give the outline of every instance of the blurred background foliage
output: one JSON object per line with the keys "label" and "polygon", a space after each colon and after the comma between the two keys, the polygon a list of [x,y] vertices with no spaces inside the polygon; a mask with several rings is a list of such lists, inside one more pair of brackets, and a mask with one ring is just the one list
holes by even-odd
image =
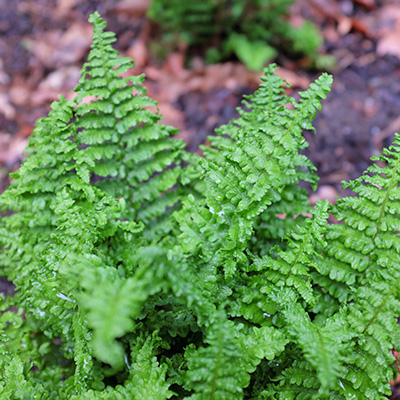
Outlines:
{"label": "blurred background foliage", "polygon": [[189,52],[203,52],[208,63],[214,63],[228,60],[235,57],[244,63],[251,70],[261,70],[266,63],[274,59],[278,51],[287,53],[291,57],[305,57],[307,66],[319,69],[328,69],[334,66],[334,57],[320,54],[319,49],[323,41],[317,27],[309,21],[305,21],[299,26],[295,26],[290,22],[289,13],[290,7],[296,0],[204,0],[199,2],[183,0],[152,0],[147,16],[159,26],[162,41],[153,42],[153,51],[162,58],[181,45],[188,47]]}

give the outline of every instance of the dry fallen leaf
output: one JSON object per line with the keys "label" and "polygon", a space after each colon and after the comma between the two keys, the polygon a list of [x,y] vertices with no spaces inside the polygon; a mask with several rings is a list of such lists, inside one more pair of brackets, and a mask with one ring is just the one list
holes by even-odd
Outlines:
{"label": "dry fallen leaf", "polygon": [[384,140],[391,135],[393,135],[395,131],[396,132],[400,131],[400,116],[396,118],[391,122],[389,124],[386,128],[380,131],[377,135],[372,138],[373,141],[377,147],[381,147]]}
{"label": "dry fallen leaf", "polygon": [[318,188],[317,192],[313,193],[309,198],[311,205],[315,205],[318,200],[324,200],[328,199],[331,204],[335,203],[336,199],[336,196],[338,193],[334,187],[332,186],[327,185],[323,185]]}
{"label": "dry fallen leaf", "polygon": [[17,163],[23,158],[22,153],[26,147],[28,143],[28,139],[18,136],[11,136],[7,134],[0,132],[0,163],[8,167],[12,167]]}
{"label": "dry fallen leaf", "polygon": [[74,88],[79,80],[80,74],[80,67],[73,65],[63,67],[52,72],[39,84],[38,90],[55,90],[59,91],[66,88],[69,89]]}
{"label": "dry fallen leaf", "polygon": [[158,108],[160,113],[163,117],[162,122],[163,124],[172,126],[180,130],[183,128],[184,117],[183,112],[174,107],[169,103],[164,102],[160,102],[159,104],[158,102]]}
{"label": "dry fallen leaf", "polygon": [[42,90],[38,90],[33,93],[30,99],[30,104],[33,106],[50,105],[53,101],[57,100],[59,93],[61,95],[60,90],[50,89],[40,89]]}
{"label": "dry fallen leaf", "polygon": [[146,64],[148,59],[148,50],[147,46],[144,42],[144,41],[139,39],[134,42],[134,44],[126,51],[126,55],[134,60],[135,64],[135,67],[139,68],[143,68]]}
{"label": "dry fallen leaf", "polygon": [[72,9],[77,5],[78,1],[79,0],[57,0],[56,10],[55,8],[54,13],[54,14],[56,18],[65,18]]}
{"label": "dry fallen leaf", "polygon": [[178,77],[182,74],[185,69],[184,64],[184,54],[183,54],[179,52],[175,52],[170,54],[169,54],[164,64],[164,68],[162,68],[174,76]]}
{"label": "dry fallen leaf", "polygon": [[377,4],[376,4],[375,0],[351,0],[355,3],[359,4],[363,6],[369,10],[372,10],[377,8]]}
{"label": "dry fallen leaf", "polygon": [[308,78],[304,76],[300,76],[299,74],[284,68],[280,67],[274,72],[278,75],[284,80],[288,82],[292,88],[299,88],[303,89],[308,87],[310,82]]}
{"label": "dry fallen leaf", "polygon": [[72,64],[77,62],[86,55],[91,43],[92,29],[91,24],[78,22],[71,25],[68,30],[64,32],[58,31],[51,31],[43,34],[31,42],[31,50],[36,57],[40,60],[42,64],[49,68],[54,69],[59,68],[64,65]]}
{"label": "dry fallen leaf", "polygon": [[118,2],[115,6],[109,9],[110,11],[118,14],[122,14],[135,17],[142,17],[146,15],[148,9],[150,4],[150,0],[126,0]]}
{"label": "dry fallen leaf", "polygon": [[21,82],[19,83],[14,83],[11,87],[9,91],[10,99],[13,104],[18,106],[22,106],[30,104],[31,92],[31,90],[23,83],[25,82]]}
{"label": "dry fallen leaf", "polygon": [[387,54],[390,54],[396,56],[400,59],[400,29],[398,29],[391,32],[390,32],[383,36],[378,42],[377,47],[377,51],[378,55],[383,56]]}
{"label": "dry fallen leaf", "polygon": [[10,102],[10,98],[8,94],[3,92],[0,92],[0,113],[2,113],[6,118],[6,119],[10,120],[14,119],[16,115],[16,111],[14,107]]}
{"label": "dry fallen leaf", "polygon": [[71,25],[69,29],[63,34],[53,54],[53,58],[58,66],[77,62],[86,55],[92,41],[92,25],[78,22]]}
{"label": "dry fallen leaf", "polygon": [[322,0],[306,0],[307,6],[311,7],[311,8],[317,16],[326,18],[327,17],[331,18],[337,21],[343,14],[340,8],[340,4],[338,2]]}
{"label": "dry fallen leaf", "polygon": [[378,30],[377,34],[379,38],[377,45],[377,54],[381,56],[388,54],[394,55],[400,58],[400,6],[398,5],[389,4],[381,9],[379,15],[379,19]]}

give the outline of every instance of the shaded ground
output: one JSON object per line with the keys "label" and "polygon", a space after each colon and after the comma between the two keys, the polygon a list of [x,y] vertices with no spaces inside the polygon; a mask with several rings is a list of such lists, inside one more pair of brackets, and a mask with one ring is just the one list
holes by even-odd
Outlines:
{"label": "shaded ground", "polygon": [[[165,122],[178,127],[190,150],[195,151],[218,126],[237,116],[236,109],[243,94],[250,93],[257,88],[259,73],[247,71],[245,67],[234,61],[214,66],[205,66],[201,58],[191,59],[188,66],[184,51],[171,54],[165,61],[159,61],[149,52],[150,42],[156,40],[154,28],[145,17],[147,0],[124,1],[108,0],[100,2],[92,0],[0,0],[0,193],[9,183],[8,173],[18,168],[22,153],[37,118],[47,114],[51,102],[61,93],[68,98],[73,98],[72,88],[76,85],[83,59],[87,55],[91,40],[91,29],[87,21],[88,14],[97,9],[109,23],[109,29],[117,33],[117,49],[135,59],[136,65],[134,73],[146,72],[149,95],[158,100]],[[355,0],[351,1],[299,0],[293,9],[292,18],[313,20],[320,28],[325,40],[323,51],[335,55],[338,61],[332,90],[315,122],[317,134],[307,133],[310,144],[307,154],[317,167],[323,188],[316,197],[340,195],[340,180],[357,178],[369,164],[369,158],[391,143],[394,131],[400,130],[400,5],[397,0]],[[279,72],[291,85],[294,92],[305,89],[319,74],[302,70],[303,60],[290,60],[281,54],[276,61],[282,67]],[[0,280],[0,292],[8,290],[10,285]]]}
{"label": "shaded ground", "polygon": [[384,59],[379,59],[366,66],[354,65],[334,75],[335,83],[321,113],[318,114],[316,122],[317,134],[316,138],[310,138],[310,146],[308,154],[318,168],[321,179],[321,183],[333,185],[343,179],[355,179],[369,164],[369,158],[381,150],[382,145],[387,146],[392,142],[394,129],[386,134],[385,130],[392,122],[396,122],[400,108],[400,60],[392,56]]}

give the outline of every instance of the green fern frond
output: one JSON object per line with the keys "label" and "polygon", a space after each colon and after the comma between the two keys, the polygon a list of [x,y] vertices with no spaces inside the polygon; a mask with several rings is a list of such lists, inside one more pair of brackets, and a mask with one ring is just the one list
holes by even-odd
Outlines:
{"label": "green fern frond", "polygon": [[[281,214],[285,213],[284,205],[290,197],[294,209],[307,213],[309,209],[306,193],[296,186],[301,179],[316,183],[316,176],[312,173],[314,168],[307,158],[297,153],[308,145],[302,135],[303,129],[309,129],[316,110],[320,108],[320,101],[326,97],[333,79],[327,75],[323,75],[303,93],[299,103],[283,94],[282,80],[273,73],[276,67],[273,65],[266,69],[262,85],[256,94],[251,96],[247,104],[251,111],[242,113],[242,117],[219,129],[219,133],[230,137],[209,138],[214,148],[204,150],[205,160],[200,162],[207,180],[207,204],[211,212],[219,215],[222,222],[230,225],[224,251],[230,255],[234,250],[234,258],[241,260],[240,254],[253,234],[253,224],[258,227],[263,213],[268,212],[268,208],[282,202],[282,206],[275,206],[274,213]],[[228,260],[226,270],[228,275],[233,274],[234,266]],[[294,110],[289,110],[284,104],[291,102],[294,106]],[[268,247],[268,236],[264,242]],[[301,168],[306,168],[310,172],[305,172]]]}
{"label": "green fern frond", "polygon": [[264,360],[275,360],[285,349],[285,347],[289,341],[281,331],[272,327],[263,326],[259,328],[253,327],[248,330],[248,332],[242,332],[242,326],[238,325],[236,329],[237,333],[236,332],[237,337],[241,340],[244,357],[246,365],[247,365],[246,370],[250,373],[254,372],[260,363]]}
{"label": "green fern frond", "polygon": [[276,379],[279,383],[277,385],[269,384],[267,388],[260,393],[260,398],[265,399],[277,399],[281,400],[290,399],[308,400],[313,398],[313,396],[317,395],[320,384],[312,369],[311,365],[306,361],[302,361],[294,360],[291,366],[284,370]]}
{"label": "green fern frond", "polygon": [[2,220],[1,238],[8,251],[2,254],[4,267],[14,265],[8,272],[10,279],[15,279],[21,271],[29,265],[34,268],[37,257],[44,249],[52,231],[56,225],[56,215],[52,209],[55,203],[54,194],[60,191],[75,179],[72,173],[74,167],[72,161],[76,153],[76,145],[71,139],[74,135],[74,128],[69,123],[72,117],[72,104],[60,96],[59,102],[54,102],[48,117],[39,120],[31,137],[27,150],[29,156],[23,163],[20,169],[13,174],[14,179],[9,187],[2,195],[0,199],[0,206],[3,211],[17,211],[17,213],[8,216]]}
{"label": "green fern frond", "polygon": [[[301,297],[310,305],[315,305],[315,300],[312,289],[312,284],[310,272],[310,268],[317,268],[317,262],[314,262],[314,256],[320,256],[315,250],[315,242],[325,243],[322,237],[326,228],[328,201],[323,202],[318,202],[313,211],[313,218],[305,220],[304,226],[297,227],[296,231],[291,233],[290,240],[288,237],[288,249],[283,251],[277,247],[272,250],[276,254],[276,258],[267,255],[260,259],[256,259],[254,263],[257,271],[263,271],[263,277],[277,286],[294,287]],[[250,266],[249,270],[254,269]]]}
{"label": "green fern frond", "polygon": [[145,339],[139,338],[136,345],[132,348],[131,357],[133,361],[131,365],[129,383],[131,391],[131,395],[138,400],[165,400],[170,398],[175,394],[169,390],[169,385],[166,381],[167,364],[160,365],[153,351],[162,343],[162,339],[157,336],[157,331],[153,332],[152,337]]}
{"label": "green fern frond", "polygon": [[92,333],[90,331],[83,317],[80,313],[74,314],[73,324],[75,343],[74,359],[75,363],[74,383],[81,393],[90,388],[90,382],[93,378],[93,358],[91,346],[90,347]]}
{"label": "green fern frond", "polygon": [[[329,273],[325,267],[318,271],[334,282],[352,284],[346,289],[346,297],[351,305],[348,310],[348,322],[357,335],[353,342],[356,349],[349,357],[348,364],[352,366],[348,371],[342,383],[362,392],[365,398],[380,398],[376,393],[389,394],[388,385],[383,383],[389,381],[392,374],[390,366],[393,360],[389,352],[397,345],[393,340],[400,335],[396,317],[400,311],[399,285],[400,277],[398,249],[400,244],[398,233],[398,189],[400,182],[399,168],[400,164],[399,150],[400,138],[396,133],[394,144],[373,160],[384,162],[387,166],[380,166],[376,163],[367,169],[363,176],[344,185],[357,193],[359,197],[349,197],[338,200],[333,210],[337,219],[344,221],[344,224],[330,225],[324,238],[328,244],[322,249],[327,255],[327,261],[335,267]],[[336,293],[329,292],[335,297],[341,299]],[[353,384],[355,374],[359,377]]]}
{"label": "green fern frond", "polygon": [[[150,109],[156,107],[156,102],[145,95],[146,90],[143,85],[144,75],[138,76],[120,77],[124,72],[133,67],[133,61],[125,57],[119,57],[117,51],[110,45],[116,40],[113,33],[104,31],[106,24],[97,12],[89,17],[94,26],[93,43],[88,62],[82,67],[80,84],[75,89],[78,93],[75,102],[77,106],[75,110],[78,131],[76,140],[81,148],[77,160],[77,173],[85,177],[86,182],[97,179],[96,186],[115,197],[123,197],[127,203],[122,218],[141,220],[146,224],[152,221],[152,228],[147,231],[148,236],[152,232],[163,232],[162,223],[165,219],[164,214],[171,214],[168,210],[179,202],[182,193],[173,189],[178,183],[181,170],[177,164],[182,162],[183,141],[169,138],[178,132],[175,129],[159,124],[161,117]],[[145,197],[139,194],[146,192]],[[159,223],[154,222],[159,217]],[[104,178],[99,180],[96,176]]]}
{"label": "green fern frond", "polygon": [[[189,369],[185,378],[185,390],[193,390],[197,393],[187,398],[190,399],[221,399],[225,398],[236,399],[243,399],[243,388],[249,384],[250,377],[246,372],[244,356],[235,338],[235,334],[231,325],[227,322],[223,312],[219,311],[217,315],[214,324],[207,329],[205,342],[209,347],[201,347],[197,349],[190,347],[186,349],[185,356]],[[229,364],[229,370],[225,367]]]}
{"label": "green fern frond", "polygon": [[34,398],[38,396],[43,396],[45,393],[43,386],[39,384],[36,384],[30,380],[26,380],[23,371],[24,365],[18,356],[14,354],[14,357],[9,360],[7,364],[4,368],[4,387],[0,382],[0,395],[4,398],[19,398],[23,399]]}
{"label": "green fern frond", "polygon": [[344,314],[336,314],[334,318],[325,320],[324,326],[319,326],[311,321],[308,314],[297,300],[297,297],[292,290],[282,290],[272,295],[277,297],[275,301],[282,305],[282,311],[286,324],[288,333],[293,339],[296,345],[300,347],[305,358],[316,371],[320,387],[314,382],[313,387],[318,386],[318,392],[313,395],[312,399],[330,398],[332,389],[336,389],[339,376],[343,376],[345,371],[344,364],[349,347],[347,344],[353,337],[348,328]]}

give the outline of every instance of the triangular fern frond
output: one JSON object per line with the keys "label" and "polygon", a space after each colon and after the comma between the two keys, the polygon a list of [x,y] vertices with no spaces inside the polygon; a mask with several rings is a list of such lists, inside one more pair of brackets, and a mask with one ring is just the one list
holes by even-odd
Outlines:
{"label": "triangular fern frond", "polygon": [[39,120],[33,133],[26,151],[29,155],[19,170],[13,173],[13,180],[10,186],[2,195],[0,199],[0,206],[3,211],[18,211],[2,219],[3,226],[0,236],[8,251],[2,254],[4,266],[15,265],[9,272],[9,279],[15,279],[18,275],[18,271],[25,269],[29,263],[33,269],[37,258],[45,248],[56,223],[57,216],[52,209],[55,204],[55,194],[76,180],[72,171],[74,167],[73,162],[77,149],[75,143],[71,139],[75,133],[74,126],[69,124],[73,115],[72,103],[60,96],[59,101],[53,103],[49,116]]}
{"label": "triangular fern frond", "polygon": [[[163,215],[179,201],[181,193],[173,189],[178,182],[181,170],[178,165],[182,162],[183,141],[170,138],[177,130],[158,123],[162,116],[152,111],[157,103],[145,95],[146,90],[143,85],[144,75],[124,77],[120,76],[133,66],[133,61],[126,57],[119,57],[117,51],[110,46],[115,40],[115,34],[104,31],[106,24],[97,12],[89,17],[94,26],[93,43],[88,62],[82,67],[80,84],[74,89],[79,93],[75,99],[78,131],[77,140],[81,148],[77,162],[77,172],[84,176],[87,182],[95,180],[98,187],[116,197],[123,197],[127,203],[123,218],[140,220],[146,223],[152,221],[152,229],[147,232],[148,237],[151,231],[165,230],[161,225],[164,220]],[[136,195],[136,190],[146,193],[146,197]],[[161,218],[158,224],[153,220]]]}
{"label": "triangular fern frond", "polygon": [[[388,386],[377,383],[390,380],[392,372],[390,366],[392,359],[389,352],[397,345],[394,341],[400,332],[396,317],[400,312],[400,259],[399,254],[400,244],[398,218],[399,214],[398,195],[400,183],[400,136],[396,134],[393,145],[384,151],[382,155],[372,159],[387,164],[383,167],[376,163],[367,169],[361,177],[348,183],[344,183],[344,187],[349,187],[359,196],[340,199],[333,208],[336,218],[345,223],[330,225],[325,236],[327,243],[323,251],[327,253],[337,272],[329,274],[331,281],[352,283],[347,296],[350,300],[348,321],[358,336],[354,339],[356,350],[350,357],[348,362],[353,366],[346,375],[346,384],[355,389],[363,391],[366,398],[379,398],[372,396],[372,384],[382,395],[389,392]],[[351,384],[354,373],[359,376],[358,383]],[[328,270],[321,269],[320,273],[328,275]],[[358,362],[362,358],[364,363]]]}
{"label": "triangular fern frond", "polygon": [[[297,153],[308,145],[302,135],[302,130],[310,127],[316,109],[320,108],[320,102],[328,93],[332,78],[326,74],[321,76],[308,90],[302,93],[302,97],[298,103],[283,94],[282,81],[274,75],[275,66],[270,66],[266,71],[261,87],[252,98],[255,104],[250,112],[243,112],[241,118],[220,129],[219,133],[230,137],[209,138],[215,148],[204,148],[205,159],[200,162],[207,181],[207,205],[210,211],[218,215],[220,223],[228,225],[229,230],[221,254],[225,252],[226,264],[225,270],[228,276],[233,273],[235,262],[243,260],[241,254],[253,234],[253,226],[260,227],[259,219],[269,208],[282,202],[284,205],[290,197],[292,203],[296,200],[295,208],[302,212],[309,212],[306,192],[297,187],[300,180],[307,180],[315,184],[316,180],[315,174],[304,172],[302,168],[314,171],[314,166],[303,156]],[[283,207],[275,207],[274,211],[277,215],[285,212]],[[262,102],[257,99],[266,91],[267,101]],[[285,107],[285,102],[294,104],[294,111]],[[268,246],[268,237],[265,237],[265,245]],[[250,124],[255,118],[259,122]],[[261,104],[267,108],[261,110]]]}

